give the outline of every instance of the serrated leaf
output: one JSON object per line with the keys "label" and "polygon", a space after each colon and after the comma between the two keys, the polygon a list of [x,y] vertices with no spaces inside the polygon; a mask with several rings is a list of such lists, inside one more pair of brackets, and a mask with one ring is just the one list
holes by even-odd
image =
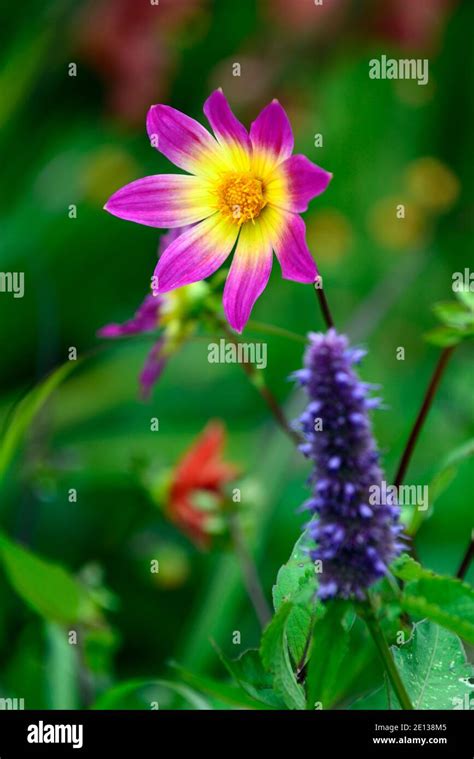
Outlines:
{"label": "serrated leaf", "polygon": [[334,704],[339,690],[338,681],[340,672],[348,652],[349,640],[349,634],[343,624],[343,617],[347,609],[345,604],[332,602],[328,607],[324,616],[315,623],[313,630],[313,639],[306,680],[307,694],[307,709],[314,709],[316,703],[321,704],[323,709],[330,709]]}
{"label": "serrated leaf", "polygon": [[410,614],[420,617],[426,617],[456,633],[469,643],[474,644],[474,592],[470,586],[454,578],[437,576],[423,577],[406,585],[400,601],[402,608]]}
{"label": "serrated leaf", "polygon": [[289,559],[279,570],[276,582],[272,591],[274,606],[277,613],[284,603],[292,602],[293,606],[290,611],[286,626],[286,631],[289,650],[295,664],[300,663],[305,653],[314,620],[321,613],[322,605],[316,598],[317,582],[313,564],[304,548],[308,541],[307,531],[300,536],[294,546]]}
{"label": "serrated leaf", "polygon": [[396,665],[415,709],[452,709],[470,698],[474,688],[468,683],[474,674],[474,669],[467,661],[461,642],[457,636],[428,620],[416,624],[409,640],[400,647],[393,646],[392,650]]}
{"label": "serrated leaf", "polygon": [[273,674],[273,688],[283,699],[288,709],[305,709],[305,697],[303,689],[298,683],[292,667],[288,648],[286,628],[288,618],[293,606],[288,602],[281,606],[262,636],[260,651],[263,666]]}
{"label": "serrated leaf", "polygon": [[98,614],[97,608],[86,589],[60,565],[48,561],[12,541],[5,535],[0,533],[0,558],[8,578],[14,589],[25,603],[47,620],[60,623],[74,623],[79,622],[90,623],[97,620]]}
{"label": "serrated leaf", "polygon": [[456,633],[470,643],[474,643],[474,590],[467,584],[456,578],[438,575],[422,566],[412,558],[405,554],[391,564],[392,573],[407,583],[400,599],[400,606],[406,611],[411,614],[422,618],[426,617]]}

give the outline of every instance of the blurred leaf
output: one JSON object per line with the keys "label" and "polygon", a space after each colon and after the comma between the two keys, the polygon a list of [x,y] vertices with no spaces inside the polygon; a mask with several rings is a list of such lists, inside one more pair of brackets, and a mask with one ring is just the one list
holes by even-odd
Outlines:
{"label": "blurred leaf", "polygon": [[261,701],[248,696],[242,688],[202,675],[190,672],[175,664],[173,664],[182,679],[192,687],[236,708],[244,708],[262,710],[270,708]]}
{"label": "blurred leaf", "polygon": [[119,709],[123,707],[129,697],[147,688],[159,688],[170,691],[180,696],[191,705],[194,709],[201,710],[209,710],[210,706],[206,700],[192,689],[185,685],[162,679],[149,680],[143,679],[134,679],[116,685],[111,688],[100,696],[92,707],[96,710]]}
{"label": "blurred leaf", "polygon": [[272,677],[270,673],[263,668],[258,649],[245,651],[240,657],[235,660],[231,660],[219,652],[220,657],[228,671],[244,691],[254,699],[265,704],[270,708],[285,708],[285,704],[272,688]]}
{"label": "blurred leaf", "polygon": [[474,314],[467,310],[461,302],[451,301],[439,302],[434,305],[433,310],[438,319],[446,326],[456,329],[463,329],[473,324],[474,320]]}
{"label": "blurred leaf", "polygon": [[19,401],[13,413],[7,429],[0,444],[0,481],[11,461],[22,438],[35,416],[51,394],[72,371],[81,363],[81,359],[74,361],[67,361],[56,369]]}
{"label": "blurred leaf", "polygon": [[281,606],[264,632],[261,643],[260,653],[264,667],[273,674],[273,686],[275,691],[281,695],[288,709],[305,709],[305,697],[303,688],[297,682],[291,663],[287,641],[286,624],[293,606],[289,601]]}
{"label": "blurred leaf", "polygon": [[54,623],[45,623],[48,648],[46,663],[46,677],[48,704],[49,709],[75,709],[80,708],[78,688],[78,647],[69,643],[68,636],[64,628]]}
{"label": "blurred leaf", "polygon": [[415,709],[452,709],[457,703],[461,703],[473,692],[468,679],[473,677],[474,669],[467,661],[461,642],[457,636],[428,620],[415,624],[411,638],[400,647],[391,647],[396,664]]}
{"label": "blurred leaf", "polygon": [[439,326],[424,334],[425,340],[431,344],[440,347],[448,347],[456,345],[461,341],[461,337],[458,331],[452,328],[443,326]]}
{"label": "blurred leaf", "polygon": [[339,690],[338,686],[339,674],[348,652],[349,634],[342,623],[343,616],[347,610],[347,606],[333,601],[328,607],[324,616],[315,623],[313,630],[313,640],[306,679],[307,697],[307,709],[314,709],[316,703],[320,702],[322,709],[329,709],[334,705],[337,694]]}
{"label": "blurred leaf", "polygon": [[4,534],[0,532],[0,561],[2,562],[8,578],[17,594],[35,611],[49,621],[68,624],[77,622],[92,623],[98,620],[98,610],[86,590],[63,567],[43,559],[26,549],[9,540]]}

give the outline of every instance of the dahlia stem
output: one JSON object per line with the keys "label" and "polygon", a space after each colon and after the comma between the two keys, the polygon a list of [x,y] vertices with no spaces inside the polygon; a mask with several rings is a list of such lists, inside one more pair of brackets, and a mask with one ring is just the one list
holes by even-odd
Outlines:
{"label": "dahlia stem", "polygon": [[270,620],[272,615],[261,585],[256,566],[246,544],[241,528],[238,515],[232,511],[228,513],[229,527],[234,549],[240,564],[245,585],[249,598],[252,604],[262,629],[264,629]]}
{"label": "dahlia stem", "polygon": [[407,710],[413,710],[413,706],[399,673],[389,647],[370,600],[369,600],[362,605],[362,616],[366,623],[385,668],[386,673],[388,677],[402,709]]}
{"label": "dahlia stem", "polygon": [[335,325],[324,290],[322,284],[322,278],[319,276],[313,286],[317,297],[322,314],[324,320],[326,325],[327,329],[334,328]]}
{"label": "dahlia stem", "polygon": [[463,580],[465,576],[474,557],[474,529],[471,533],[471,538],[458,570],[456,574],[456,577]]}
{"label": "dahlia stem", "polygon": [[432,376],[416,419],[402,455],[394,481],[394,485],[397,487],[401,485],[404,479],[408,467],[418,438],[429,410],[432,404],[436,391],[441,379],[446,366],[454,350],[454,346],[448,346],[442,351]]}
{"label": "dahlia stem", "polygon": [[[297,445],[302,442],[302,438],[298,432],[291,427],[285,415],[276,398],[266,384],[261,371],[257,370],[252,363],[243,362],[241,366],[252,384],[256,389],[264,400],[275,419],[280,427],[291,440]],[[224,322],[221,326],[228,340],[238,347],[239,341],[230,330]]]}

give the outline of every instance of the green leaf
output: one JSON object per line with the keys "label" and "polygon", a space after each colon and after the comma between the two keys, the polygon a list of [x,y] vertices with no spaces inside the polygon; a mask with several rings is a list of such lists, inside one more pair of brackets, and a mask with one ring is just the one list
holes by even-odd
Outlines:
{"label": "green leaf", "polygon": [[263,666],[273,674],[273,688],[283,699],[288,709],[305,709],[305,697],[303,689],[297,682],[292,666],[288,648],[286,627],[289,616],[293,606],[289,601],[280,607],[262,636],[260,651]]}
{"label": "green leaf", "polygon": [[182,680],[187,683],[196,690],[202,692],[223,703],[238,708],[244,708],[256,710],[265,710],[273,707],[265,705],[261,700],[256,700],[246,694],[242,688],[228,683],[216,680],[207,676],[190,672],[177,664],[170,663],[178,672]]}
{"label": "green leaf", "polygon": [[474,643],[474,590],[467,584],[456,578],[437,575],[433,572],[424,568],[413,559],[405,554],[394,562],[391,567],[394,574],[407,583],[400,599],[400,606],[408,613],[422,618],[426,617],[456,633],[470,643]]}
{"label": "green leaf", "polygon": [[458,330],[445,326],[439,326],[424,334],[424,339],[431,344],[440,347],[448,347],[458,345],[462,338]]}
{"label": "green leaf", "polygon": [[347,604],[334,602],[329,604],[325,615],[315,623],[313,630],[313,640],[306,681],[307,691],[307,709],[314,709],[317,702],[324,709],[330,709],[335,703],[339,690],[339,674],[343,665],[348,652],[349,640],[349,633],[343,625],[343,617],[347,609]]}
{"label": "green leaf", "polygon": [[308,647],[308,641],[314,619],[322,613],[322,604],[316,599],[317,583],[313,564],[307,552],[303,550],[308,541],[307,531],[300,536],[294,546],[289,560],[279,570],[276,581],[272,591],[274,607],[277,612],[287,601],[292,603],[286,626],[287,639],[290,653],[295,664],[301,662]]}
{"label": "green leaf", "polygon": [[465,307],[471,312],[474,319],[474,292],[468,290],[462,289],[455,293],[458,300],[462,302]]}
{"label": "green leaf", "polygon": [[284,708],[285,704],[279,696],[273,691],[273,679],[271,674],[263,668],[261,658],[257,649],[245,651],[237,660],[231,660],[219,651],[219,655],[225,666],[228,671],[240,686],[251,698],[261,702],[271,708]]}
{"label": "green leaf", "polygon": [[61,623],[91,623],[98,620],[98,610],[86,589],[61,566],[45,560],[10,540],[0,532],[0,560],[3,564],[6,574],[16,593],[35,611],[49,621]]}
{"label": "green leaf", "polygon": [[[164,691],[168,691],[181,697],[190,704],[192,708],[199,710],[209,710],[210,707],[207,701],[200,695],[187,686],[182,684],[162,679],[136,679],[115,685],[99,697],[92,708],[96,710],[104,710],[125,708],[130,709],[128,698],[136,696],[140,696],[140,691],[152,689]],[[143,694],[136,704],[135,709],[146,708],[151,708],[151,702],[158,700],[155,693],[148,701],[150,705],[146,707],[147,701]],[[141,701],[144,706],[139,706]]]}
{"label": "green leaf", "polygon": [[462,330],[472,325],[474,321],[474,315],[470,310],[466,309],[461,302],[451,301],[441,302],[434,305],[433,309],[435,314],[443,324],[454,329],[458,329]]}
{"label": "green leaf", "polygon": [[19,401],[14,410],[7,428],[0,445],[0,480],[4,475],[30,423],[51,394],[72,371],[80,364],[81,360],[73,361],[67,361],[56,369]]}
{"label": "green leaf", "polygon": [[460,707],[473,691],[473,687],[468,683],[474,674],[474,669],[467,661],[461,642],[457,636],[428,620],[415,624],[411,638],[400,647],[393,646],[392,651],[396,664],[415,709],[451,709]]}

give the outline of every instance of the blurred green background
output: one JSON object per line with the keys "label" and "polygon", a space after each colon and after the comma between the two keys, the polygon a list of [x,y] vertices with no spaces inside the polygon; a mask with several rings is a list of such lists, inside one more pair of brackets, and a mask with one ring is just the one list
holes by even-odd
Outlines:
{"label": "blurred green background", "polygon": [[[305,214],[310,242],[338,326],[370,349],[361,371],[363,378],[381,385],[386,408],[373,419],[389,480],[392,476],[438,353],[421,336],[435,324],[431,304],[452,297],[452,273],[468,267],[473,228],[473,45],[474,4],[440,0],[370,2],[287,0],[161,0],[157,7],[144,0],[24,3],[2,9],[0,148],[2,153],[0,271],[25,273],[25,297],[0,292],[0,422],[5,430],[20,399],[52,369],[66,361],[72,345],[84,359],[35,416],[0,486],[2,531],[49,561],[59,562],[105,599],[108,627],[89,637],[84,657],[72,655],[57,619],[37,613],[19,598],[4,570],[0,570],[0,696],[23,697],[27,708],[76,707],[90,702],[109,685],[132,678],[169,677],[171,659],[196,672],[223,675],[210,638],[234,655],[258,643],[259,628],[243,588],[235,557],[220,544],[203,553],[167,521],[143,485],[143,472],[157,474],[173,466],[210,418],[222,418],[228,429],[227,459],[239,465],[249,541],[268,597],[277,569],[287,559],[305,517],[295,511],[306,496],[307,466],[276,426],[239,366],[207,363],[207,338],[192,340],[171,360],[149,403],[138,401],[138,375],[153,337],[101,342],[95,333],[104,323],[129,319],[145,295],[156,258],[159,231],[112,218],[101,207],[117,187],[141,176],[175,170],[149,145],[144,124],[149,105],[163,101],[204,122],[201,106],[212,89],[221,85],[238,117],[247,125],[274,96],[284,105],[294,126],[296,149],[335,174],[329,189]],[[462,346],[452,359],[408,474],[407,483],[429,484],[449,452],[473,436],[472,355]],[[465,460],[416,538],[419,557],[438,572],[455,573],[472,528],[472,462]],[[277,266],[251,317],[303,334],[324,327],[311,288],[283,280]],[[248,329],[243,336],[268,342],[267,382],[292,414],[299,408],[286,377],[301,365],[303,344]],[[429,58],[429,82],[369,80],[368,61],[383,54],[397,58]],[[393,211],[399,202],[406,205],[407,217],[401,224]],[[153,557],[161,561],[158,576],[148,570]],[[160,432],[150,432],[151,417],[160,418]],[[395,358],[398,346],[405,347],[405,361]],[[77,503],[67,500],[70,488],[77,489]],[[231,642],[234,630],[241,631],[241,645]],[[241,65],[241,77],[232,76],[235,62]],[[69,218],[70,204],[77,206],[77,218]]]}

